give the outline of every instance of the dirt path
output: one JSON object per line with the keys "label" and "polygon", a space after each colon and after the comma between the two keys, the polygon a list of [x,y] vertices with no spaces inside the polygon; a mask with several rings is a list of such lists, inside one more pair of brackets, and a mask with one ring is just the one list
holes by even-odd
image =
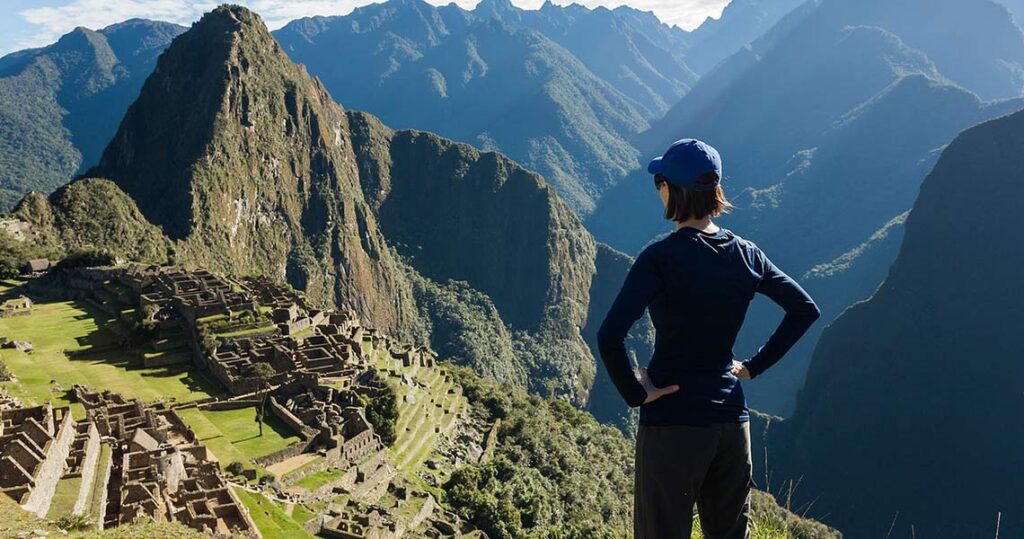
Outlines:
{"label": "dirt path", "polygon": [[279,462],[267,467],[267,470],[279,478],[285,474],[294,470],[318,458],[318,455],[311,453],[303,453]]}

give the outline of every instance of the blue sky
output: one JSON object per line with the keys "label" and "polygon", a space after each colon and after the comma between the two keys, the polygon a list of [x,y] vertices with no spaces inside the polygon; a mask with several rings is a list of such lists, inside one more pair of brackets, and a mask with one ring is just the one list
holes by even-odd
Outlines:
{"label": "blue sky", "polygon": [[[223,2],[214,0],[0,0],[0,56],[19,49],[48,45],[78,25],[96,29],[133,17],[139,17],[187,24],[195,20],[204,12]],[[717,18],[729,0],[575,0],[591,8],[601,5],[610,7],[626,4],[639,9],[652,11],[664,21],[688,29],[695,27],[708,16]],[[259,13],[272,29],[276,28],[295,18],[313,15],[333,15],[348,14],[355,6],[373,3],[367,0],[233,0],[233,3],[246,5]],[[512,0],[514,4],[526,9],[538,9],[544,0]],[[472,8],[479,0],[457,0],[454,2],[466,8]],[[452,0],[426,0],[435,4],[447,4]],[[573,0],[552,0],[557,4],[568,4]]]}

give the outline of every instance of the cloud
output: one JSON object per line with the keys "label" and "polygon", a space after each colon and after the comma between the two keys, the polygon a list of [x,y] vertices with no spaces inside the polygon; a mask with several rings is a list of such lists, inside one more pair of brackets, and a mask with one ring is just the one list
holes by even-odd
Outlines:
{"label": "cloud", "polygon": [[[188,25],[221,2],[214,0],[70,0],[67,4],[58,6],[34,7],[19,11],[18,15],[27,23],[37,28],[29,37],[17,42],[0,44],[0,54],[20,49],[47,45],[79,25],[96,29],[131,18],[137,17]],[[696,26],[708,16],[718,17],[729,0],[636,0],[624,1],[594,0],[575,0],[587,7],[628,5],[641,10],[652,11],[665,22],[689,29]],[[234,0],[258,12],[270,28],[275,29],[296,18],[317,15],[342,15],[350,13],[355,7],[371,3],[366,0]],[[538,9],[544,0],[514,0],[515,5],[528,9]],[[479,0],[455,0],[463,8],[472,8]],[[427,0],[435,4],[446,4],[451,0]],[[569,4],[572,0],[554,0],[558,4]]]}

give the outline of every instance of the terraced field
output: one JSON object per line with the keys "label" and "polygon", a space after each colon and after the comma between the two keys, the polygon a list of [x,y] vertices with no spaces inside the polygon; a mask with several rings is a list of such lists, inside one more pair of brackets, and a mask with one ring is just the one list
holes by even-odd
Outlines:
{"label": "terraced field", "polygon": [[[411,475],[421,466],[433,449],[440,434],[448,431],[454,423],[458,414],[467,403],[454,382],[445,380],[443,369],[436,367],[413,369],[409,368],[395,369],[385,353],[381,352],[375,357],[379,366],[386,371],[390,369],[397,373],[388,380],[396,389],[398,400],[399,420],[396,426],[396,440],[389,451],[390,456],[400,471]],[[402,382],[402,374],[412,379],[413,385]]]}
{"label": "terraced field", "polygon": [[[117,322],[108,314],[89,304],[65,301],[35,304],[31,315],[0,319],[0,335],[12,340],[27,341],[33,345],[33,351],[26,353],[11,349],[0,349],[0,356],[16,377],[16,382],[0,382],[11,394],[27,404],[41,403],[51,399],[57,407],[71,405],[69,390],[75,383],[109,390],[147,401],[160,399],[182,401],[195,400],[222,393],[216,383],[187,365],[152,368],[145,368],[138,356],[117,349],[102,350],[118,340],[116,336],[105,328]],[[0,295],[17,295],[18,289],[7,284],[0,284]],[[77,418],[84,418],[84,411],[75,403],[71,408]],[[79,352],[71,358],[64,352]],[[89,353],[88,349],[96,349],[96,353]]]}
{"label": "terraced field", "polygon": [[291,539],[310,538],[315,537],[305,531],[295,517],[307,520],[311,514],[303,508],[297,515],[294,507],[291,511],[292,515],[284,504],[267,498],[260,494],[237,487],[231,488],[249,512],[258,529],[265,538],[287,538]]}
{"label": "terraced field", "polygon": [[206,445],[224,467],[235,460],[247,465],[251,459],[267,455],[301,441],[297,434],[270,413],[266,418],[263,429],[263,436],[259,436],[259,428],[255,421],[255,407],[218,411],[202,410],[194,408],[178,409],[178,414],[190,425],[202,444]]}

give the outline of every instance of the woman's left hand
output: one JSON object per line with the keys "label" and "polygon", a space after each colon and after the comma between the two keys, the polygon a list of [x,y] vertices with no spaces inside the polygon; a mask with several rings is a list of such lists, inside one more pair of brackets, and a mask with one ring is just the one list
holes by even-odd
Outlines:
{"label": "woman's left hand", "polygon": [[675,384],[662,388],[656,387],[649,377],[645,366],[639,369],[639,380],[647,392],[647,397],[643,404],[649,403],[662,397],[669,394],[674,393],[679,390],[679,386]]}
{"label": "woman's left hand", "polygon": [[750,380],[751,376],[749,371],[745,365],[741,362],[733,360],[733,365],[731,369],[730,373],[738,378],[746,380]]}

